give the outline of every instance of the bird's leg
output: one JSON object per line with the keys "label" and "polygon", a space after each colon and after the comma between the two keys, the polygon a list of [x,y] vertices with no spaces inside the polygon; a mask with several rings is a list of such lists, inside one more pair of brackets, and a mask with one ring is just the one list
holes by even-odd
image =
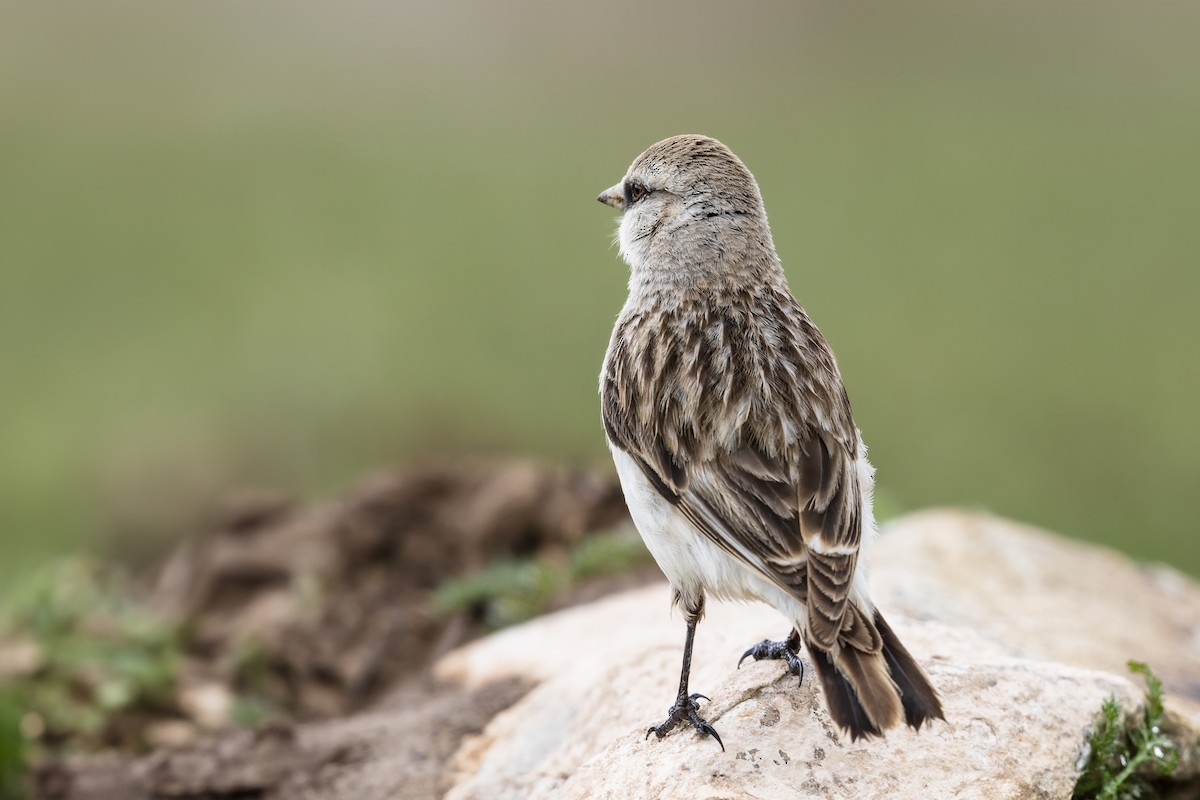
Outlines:
{"label": "bird's leg", "polygon": [[798,677],[802,684],[804,667],[798,655],[801,641],[799,631],[794,628],[786,640],[780,641],[763,640],[745,651],[739,660],[738,667],[748,657],[753,657],[756,661],[766,659],[776,659],[785,661],[789,672]]}
{"label": "bird's leg", "polygon": [[697,693],[689,695],[688,689],[695,630],[703,610],[703,600],[699,600],[698,607],[686,609],[687,628],[678,694],[674,703],[669,710],[667,719],[662,723],[647,730],[646,739],[653,732],[659,740],[681,723],[686,722],[696,729],[699,734],[711,736],[717,741],[723,751],[725,750],[722,740],[716,730],[698,714],[698,699],[710,700],[706,696]]}

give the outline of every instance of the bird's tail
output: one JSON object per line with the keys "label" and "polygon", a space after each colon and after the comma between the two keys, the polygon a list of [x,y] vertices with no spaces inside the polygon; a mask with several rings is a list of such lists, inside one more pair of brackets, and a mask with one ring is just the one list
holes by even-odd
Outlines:
{"label": "bird's tail", "polygon": [[806,644],[820,680],[832,718],[838,726],[849,732],[852,740],[862,737],[882,736],[885,731],[903,721],[917,731],[926,720],[944,719],[941,703],[927,677],[879,612],[875,610],[873,624],[879,635],[880,647],[869,651],[857,648],[849,642],[840,642],[831,649],[825,649],[806,639]]}

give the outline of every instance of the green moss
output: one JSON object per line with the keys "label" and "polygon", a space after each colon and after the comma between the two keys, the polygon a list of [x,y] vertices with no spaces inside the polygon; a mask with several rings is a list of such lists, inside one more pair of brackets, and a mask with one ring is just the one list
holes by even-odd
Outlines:
{"label": "green moss", "polygon": [[1128,661],[1130,671],[1142,675],[1147,686],[1141,718],[1130,728],[1125,727],[1123,711],[1114,696],[1105,700],[1101,708],[1101,720],[1088,739],[1088,757],[1073,794],[1074,800],[1152,800],[1159,797],[1147,775],[1148,768],[1164,776],[1172,775],[1178,761],[1178,748],[1162,731],[1163,706],[1161,682],[1143,662]]}

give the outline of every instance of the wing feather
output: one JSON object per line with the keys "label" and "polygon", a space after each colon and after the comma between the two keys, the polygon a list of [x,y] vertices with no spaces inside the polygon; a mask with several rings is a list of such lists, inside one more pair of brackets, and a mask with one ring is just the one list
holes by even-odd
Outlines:
{"label": "wing feather", "polygon": [[[861,620],[848,602],[861,536],[861,493],[857,472],[858,436],[836,364],[823,338],[788,293],[770,293],[705,314],[704,304],[673,306],[617,322],[601,382],[603,419],[611,445],[632,455],[654,487],[702,532],[720,547],[809,605],[809,638],[828,649],[838,641],[877,651],[879,635]],[[765,351],[783,355],[774,359],[761,357]],[[738,314],[736,308],[759,310]]]}

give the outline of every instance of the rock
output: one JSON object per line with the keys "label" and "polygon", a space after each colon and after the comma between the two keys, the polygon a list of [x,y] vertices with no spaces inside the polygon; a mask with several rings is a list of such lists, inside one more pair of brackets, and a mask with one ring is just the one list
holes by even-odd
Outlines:
{"label": "rock", "polygon": [[1164,565],[1142,565],[1113,550],[1056,536],[992,516],[951,510],[936,510],[910,515],[891,524],[873,551],[873,587],[883,607],[919,619],[935,620],[969,629],[1007,647],[1014,654],[1124,675],[1129,658],[1148,663],[1170,691],[1200,709],[1200,584]]}
{"label": "rock", "polygon": [[877,602],[942,694],[947,720],[919,732],[895,731],[884,741],[852,743],[833,728],[814,679],[797,682],[772,661],[734,666],[745,646],[786,633],[787,625],[772,609],[714,602],[698,632],[691,688],[713,698],[700,711],[722,733],[728,752],[682,728],[662,741],[645,738],[646,728],[664,718],[677,682],[684,625],[668,614],[669,594],[662,584],[544,618],[476,642],[441,660],[438,675],[474,688],[517,674],[541,683],[458,750],[450,798],[777,798],[1070,798],[1088,734],[1104,699],[1114,695],[1128,712],[1139,708],[1143,689],[1127,680],[1126,659],[1146,660],[1165,680],[1174,733],[1185,749],[1175,788],[1200,796],[1196,732],[1200,727],[1195,680],[1200,676],[1200,588],[1166,567],[1144,568],[1111,551],[1058,538],[997,519],[961,512],[930,512],[899,520],[881,536],[872,561]]}
{"label": "rock", "polygon": [[225,684],[217,682],[210,681],[188,685],[178,692],[177,704],[192,720],[207,728],[220,728],[229,724],[234,704],[234,697]]}
{"label": "rock", "polygon": [[692,688],[713,698],[700,709],[724,737],[727,751],[683,728],[662,740],[646,739],[646,728],[663,720],[676,688],[684,626],[669,610],[669,592],[662,583],[543,617],[458,649],[438,661],[433,678],[399,692],[363,712],[337,719],[209,737],[193,746],[134,758],[103,758],[53,763],[37,773],[33,797],[87,800],[180,797],[353,800],[503,800],[507,798],[788,798],[1052,800],[1070,798],[1087,739],[1103,700],[1114,695],[1132,720],[1144,689],[1128,679],[1125,659],[1146,660],[1167,685],[1168,731],[1183,751],[1173,782],[1160,786],[1169,800],[1200,798],[1200,587],[1166,567],[1144,567],[1106,549],[1065,540],[992,517],[947,510],[913,515],[889,526],[875,546],[872,581],[880,608],[941,691],[947,718],[918,732],[895,731],[882,741],[851,743],[833,728],[812,675],[800,685],[776,662],[735,663],[747,645],[787,633],[785,620],[767,607],[713,602],[697,636]]}
{"label": "rock", "polygon": [[198,733],[196,726],[192,723],[184,720],[173,719],[169,720],[159,720],[149,724],[144,728],[143,735],[147,744],[154,748],[177,748],[192,744],[196,740]]}
{"label": "rock", "polygon": [[32,675],[42,668],[45,660],[44,653],[38,642],[30,638],[14,638],[7,640],[0,639],[0,680],[5,682],[27,677]]}

